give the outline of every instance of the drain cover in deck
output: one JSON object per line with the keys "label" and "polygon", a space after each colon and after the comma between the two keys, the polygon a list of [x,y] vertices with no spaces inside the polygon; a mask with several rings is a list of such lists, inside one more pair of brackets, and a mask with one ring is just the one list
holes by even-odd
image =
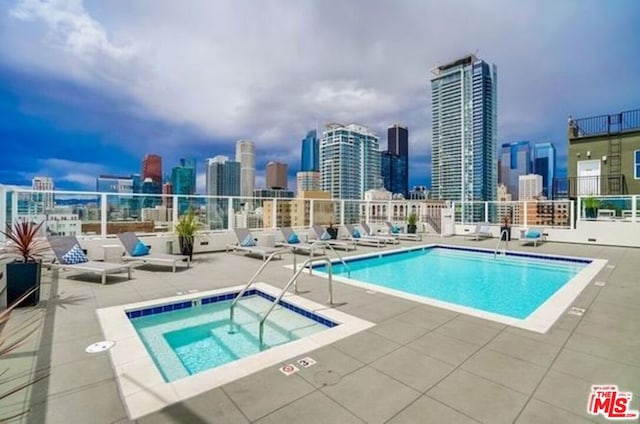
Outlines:
{"label": "drain cover in deck", "polygon": [[569,311],[567,313],[571,315],[580,316],[582,316],[585,312],[586,310],[583,308],[575,307],[571,307]]}
{"label": "drain cover in deck", "polygon": [[88,353],[98,353],[109,350],[110,349],[115,345],[115,341],[101,341],[95,343],[88,346],[85,350]]}

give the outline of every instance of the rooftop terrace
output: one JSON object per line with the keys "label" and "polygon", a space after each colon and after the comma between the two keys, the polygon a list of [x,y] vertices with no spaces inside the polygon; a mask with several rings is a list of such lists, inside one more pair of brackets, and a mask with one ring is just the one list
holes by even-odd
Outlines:
{"label": "rooftop terrace", "polygon": [[[602,417],[589,416],[586,410],[591,384],[612,384],[635,394],[631,407],[638,410],[640,403],[640,340],[640,289],[637,274],[640,252],[639,248],[547,242],[537,247],[511,246],[517,250],[607,259],[608,264],[575,300],[572,305],[586,310],[582,316],[564,313],[544,335],[335,282],[334,295],[338,310],[375,323],[374,327],[307,354],[318,363],[287,377],[274,365],[185,401],[171,404],[171,393],[144,393],[140,394],[150,411],[165,404],[165,408],[136,420],[140,423],[246,423],[250,422],[403,423],[531,423],[606,422]],[[104,338],[96,313],[99,308],[243,284],[259,268],[261,260],[225,253],[196,254],[193,267],[174,273],[158,267],[143,266],[134,270],[132,279],[110,277],[108,285],[101,285],[98,276],[61,274],[57,282],[50,271],[44,271],[42,301],[36,310],[44,316],[39,333],[2,363],[25,378],[42,367],[51,367],[51,376],[24,393],[14,395],[0,403],[0,417],[27,406],[32,410],[22,423],[130,423],[107,353],[86,354],[85,347]],[[300,279],[303,298],[326,304],[326,280],[316,276],[303,275]],[[289,256],[268,266],[261,281],[281,288],[291,275]],[[495,248],[496,238],[477,242],[458,237],[425,236],[423,242]],[[18,326],[34,308],[17,309],[9,325]],[[358,246],[358,253],[374,250]],[[404,246],[417,244],[403,241]]]}

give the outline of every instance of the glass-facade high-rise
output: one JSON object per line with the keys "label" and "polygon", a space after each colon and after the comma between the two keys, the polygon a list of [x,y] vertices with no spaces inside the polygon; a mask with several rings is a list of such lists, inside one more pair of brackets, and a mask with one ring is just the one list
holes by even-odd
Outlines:
{"label": "glass-facade high-rise", "polygon": [[[172,169],[171,179],[172,193],[180,195],[191,195],[195,194],[195,168],[190,166],[177,166]],[[178,197],[178,211],[179,215],[182,215],[189,211],[189,199],[185,197]]]}
{"label": "glass-facade high-rise", "polygon": [[387,134],[387,151],[381,153],[381,173],[384,187],[394,194],[401,193],[404,197],[408,196],[408,128],[397,124],[388,127]]}
{"label": "glass-facade high-rise", "polygon": [[[231,161],[225,156],[217,156],[207,161],[206,180],[206,194],[210,196],[240,196],[241,192],[241,164],[237,161]],[[228,199],[210,199],[208,202],[208,221],[211,229],[227,228],[228,220]]]}
{"label": "glass-facade high-rise", "polygon": [[497,144],[497,68],[473,55],[468,55],[435,68],[431,79],[432,99],[432,136],[432,198],[437,199],[460,201],[480,201],[495,200],[497,187],[497,169],[495,155]]}
{"label": "glass-facade high-rise", "polygon": [[[374,188],[378,188],[381,175],[380,170],[380,164],[379,139],[371,129],[355,124],[344,125],[340,124],[328,124],[323,134],[320,145],[321,189],[330,192],[333,198],[346,199],[363,199],[366,191]],[[354,203],[348,203],[345,207],[345,218],[350,222],[358,216],[358,205]]]}
{"label": "glass-facade high-rise", "polygon": [[310,130],[302,141],[301,158],[300,172],[318,172],[320,164],[319,153],[319,143],[316,130]]}
{"label": "glass-facade high-rise", "polygon": [[500,160],[500,167],[501,183],[505,185],[509,194],[511,194],[513,199],[519,199],[519,177],[523,175],[527,175],[532,172],[531,153],[531,147],[529,141],[519,141],[515,142],[505,143],[501,145]]}
{"label": "glass-facade high-rise", "polygon": [[556,176],[556,153],[554,145],[550,143],[538,143],[534,145],[533,152],[533,167],[534,173],[542,176],[542,194],[548,199],[553,199],[553,183]]}
{"label": "glass-facade high-rise", "polygon": [[404,197],[408,196],[408,164],[405,157],[393,154],[386,150],[385,152],[381,152],[381,172],[384,188],[394,194],[401,193]]}

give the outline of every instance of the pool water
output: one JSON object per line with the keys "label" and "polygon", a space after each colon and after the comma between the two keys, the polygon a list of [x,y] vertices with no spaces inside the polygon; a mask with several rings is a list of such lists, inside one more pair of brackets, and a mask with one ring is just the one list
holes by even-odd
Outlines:
{"label": "pool water", "polygon": [[[403,292],[477,309],[518,319],[525,319],[585,267],[589,261],[575,261],[500,255],[494,258],[493,252],[467,251],[438,247],[433,247],[366,258],[358,258],[347,262],[350,273],[350,279]],[[333,267],[333,274],[345,277],[349,274],[343,264],[337,262]],[[326,265],[313,267],[322,272]]]}
{"label": "pool water", "polygon": [[147,350],[166,381],[174,381],[236,360],[275,346],[290,342],[329,328],[317,321],[277,305],[265,322],[264,331],[264,346],[260,347],[258,331],[259,321],[271,305],[271,301],[260,296],[255,295],[243,298],[236,304],[233,331],[230,333],[229,312],[232,300],[200,305],[184,309],[130,319]]}

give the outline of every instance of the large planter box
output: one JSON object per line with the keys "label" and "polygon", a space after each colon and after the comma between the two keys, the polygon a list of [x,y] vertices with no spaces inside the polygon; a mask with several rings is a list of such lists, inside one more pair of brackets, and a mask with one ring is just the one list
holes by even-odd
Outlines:
{"label": "large planter box", "polygon": [[18,307],[33,306],[39,302],[41,274],[41,262],[28,262],[26,263],[16,262],[6,264],[7,301],[7,304],[10,305],[24,294],[36,286],[37,290],[27,297]]}

